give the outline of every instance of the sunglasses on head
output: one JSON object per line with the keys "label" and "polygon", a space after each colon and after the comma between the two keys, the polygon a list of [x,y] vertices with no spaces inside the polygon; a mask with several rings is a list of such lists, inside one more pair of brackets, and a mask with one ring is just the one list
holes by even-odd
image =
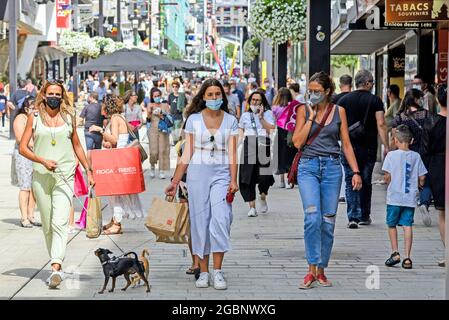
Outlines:
{"label": "sunglasses on head", "polygon": [[48,83],[51,85],[63,85],[64,81],[63,83],[63,80],[59,80],[61,79],[57,80],[47,80],[47,84]]}

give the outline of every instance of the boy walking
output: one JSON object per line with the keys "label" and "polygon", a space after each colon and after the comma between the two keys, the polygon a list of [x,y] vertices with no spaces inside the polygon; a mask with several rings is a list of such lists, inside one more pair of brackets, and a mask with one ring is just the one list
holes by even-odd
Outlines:
{"label": "boy walking", "polygon": [[399,125],[394,140],[398,150],[387,153],[382,169],[385,173],[384,180],[388,184],[387,197],[387,211],[386,222],[388,226],[388,231],[392,249],[392,253],[389,259],[386,260],[385,265],[390,267],[398,264],[401,260],[398,248],[397,226],[402,226],[404,230],[405,242],[405,258],[401,264],[404,269],[412,269],[412,261],[410,257],[413,236],[412,229],[415,208],[417,203],[418,186],[423,187],[427,171],[418,153],[409,150],[409,146],[412,141],[412,134],[407,125]]}

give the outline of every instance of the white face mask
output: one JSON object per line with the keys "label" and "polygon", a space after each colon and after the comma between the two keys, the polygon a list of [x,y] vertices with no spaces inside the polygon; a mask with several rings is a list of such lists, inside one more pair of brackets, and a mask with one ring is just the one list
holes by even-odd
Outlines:
{"label": "white face mask", "polygon": [[413,89],[418,89],[416,90],[422,91],[422,86],[418,84],[414,84],[413,87]]}
{"label": "white face mask", "polygon": [[257,105],[250,105],[250,108],[253,113],[257,113],[258,109],[259,111],[259,106]]}

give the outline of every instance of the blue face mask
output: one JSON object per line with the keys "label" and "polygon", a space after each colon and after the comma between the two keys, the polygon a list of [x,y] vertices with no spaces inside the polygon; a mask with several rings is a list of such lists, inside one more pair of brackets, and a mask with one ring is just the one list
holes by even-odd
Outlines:
{"label": "blue face mask", "polygon": [[207,100],[205,101],[207,108],[208,108],[215,111],[220,109],[221,105],[222,105],[223,101],[222,99],[218,99],[216,100]]}
{"label": "blue face mask", "polygon": [[154,97],[154,102],[156,103],[160,103],[161,101],[161,97]]}

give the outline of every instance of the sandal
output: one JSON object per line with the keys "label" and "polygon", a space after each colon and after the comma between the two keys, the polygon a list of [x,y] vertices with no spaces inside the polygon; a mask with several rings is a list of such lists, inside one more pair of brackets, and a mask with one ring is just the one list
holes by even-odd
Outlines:
{"label": "sandal", "polygon": [[332,287],[332,282],[330,282],[324,274],[320,274],[318,275],[317,276],[317,281],[319,286],[326,287]]}
{"label": "sandal", "polygon": [[107,224],[103,226],[103,230],[104,230],[111,228],[114,224],[114,222],[113,217],[110,222]]}
{"label": "sandal", "polygon": [[409,258],[407,258],[403,260],[402,264],[402,268],[407,269],[412,269],[412,260]]}
{"label": "sandal", "polygon": [[21,227],[26,228],[32,228],[33,226],[33,224],[28,220],[21,220]]}
{"label": "sandal", "polygon": [[42,227],[42,224],[41,223],[36,221],[33,219],[29,219],[30,223],[34,226],[38,227]]}
{"label": "sandal", "polygon": [[[102,235],[110,235],[121,234],[123,233],[121,227],[121,223],[113,223],[113,225],[109,228],[103,231]],[[110,230],[113,229],[116,228],[115,232]]]}
{"label": "sandal", "polygon": [[300,284],[299,289],[307,290],[313,288],[314,285],[316,281],[316,277],[313,274],[309,273],[304,277],[304,280],[302,284]]}
{"label": "sandal", "polygon": [[186,270],[186,274],[191,275],[195,274],[195,269],[196,269],[198,268],[190,267]]}
{"label": "sandal", "polygon": [[[385,261],[385,265],[391,267],[401,262],[400,257],[400,256],[399,252],[393,252],[390,257],[390,258]],[[398,259],[393,259],[396,257],[398,257]]]}

